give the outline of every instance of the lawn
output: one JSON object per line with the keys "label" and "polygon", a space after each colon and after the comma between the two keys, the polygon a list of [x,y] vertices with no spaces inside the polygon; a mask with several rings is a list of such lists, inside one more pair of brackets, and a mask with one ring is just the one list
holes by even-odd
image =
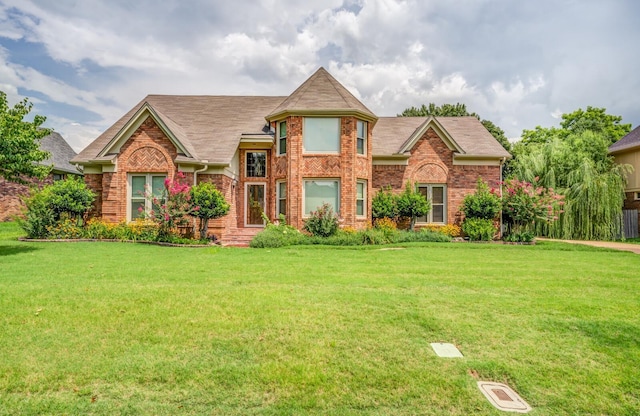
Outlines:
{"label": "lawn", "polygon": [[[202,248],[173,248],[124,243],[28,243],[15,241],[20,232],[14,224],[0,224],[0,415],[84,414],[359,415],[499,415],[476,388],[477,379],[509,383],[534,409],[531,415],[640,415],[640,256],[630,253],[547,242],[532,246],[450,243],[412,243],[396,249],[305,247],[274,249]],[[466,357],[459,359],[438,358],[431,349],[430,342],[453,342]]]}

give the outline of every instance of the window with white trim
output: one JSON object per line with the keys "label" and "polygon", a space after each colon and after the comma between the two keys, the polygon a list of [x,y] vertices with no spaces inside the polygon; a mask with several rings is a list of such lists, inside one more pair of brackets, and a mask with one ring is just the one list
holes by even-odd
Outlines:
{"label": "window with white trim", "polygon": [[366,216],[366,201],[367,181],[357,181],[356,186],[356,216],[361,217]]}
{"label": "window with white trim", "polygon": [[367,123],[358,119],[357,124],[357,132],[356,149],[357,153],[362,155],[366,154],[366,147],[367,127]]}
{"label": "window with white trim", "polygon": [[635,192],[634,194],[635,198],[633,199],[637,200],[640,200],[640,192]]}
{"label": "window with white trim", "polygon": [[304,181],[303,210],[305,216],[309,216],[311,212],[316,210],[324,204],[327,203],[332,207],[334,213],[338,214],[340,205],[340,181],[336,179],[309,179]]}
{"label": "window with white trim", "polygon": [[128,178],[128,186],[129,190],[128,194],[128,220],[134,220],[143,216],[143,213],[150,213],[154,208],[154,200],[160,203],[165,189],[164,183],[166,179],[166,174],[130,174]]}
{"label": "window with white trim", "polygon": [[246,152],[246,177],[266,177],[266,152]]}
{"label": "window with white trim", "polygon": [[447,206],[446,185],[442,184],[420,184],[418,187],[419,192],[427,198],[431,203],[431,209],[427,216],[419,217],[416,222],[422,223],[447,224]]}
{"label": "window with white trim", "polygon": [[277,204],[276,211],[278,215],[282,215],[287,216],[287,206],[286,201],[287,193],[286,182],[277,182]]}
{"label": "window with white trim", "polygon": [[283,121],[278,123],[278,155],[282,155],[286,154],[287,131],[286,125],[286,121]]}
{"label": "window with white trim", "polygon": [[306,117],[304,120],[303,133],[303,147],[305,153],[330,154],[336,154],[340,152],[340,118],[334,118]]}

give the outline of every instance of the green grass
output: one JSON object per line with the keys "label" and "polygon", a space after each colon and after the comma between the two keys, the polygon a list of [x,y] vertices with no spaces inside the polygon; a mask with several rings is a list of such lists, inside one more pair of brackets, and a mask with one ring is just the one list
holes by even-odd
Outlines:
{"label": "green grass", "polygon": [[[20,232],[14,224],[0,224],[0,415],[84,414],[359,415],[499,415],[476,388],[476,378],[509,383],[534,409],[531,415],[640,415],[640,256],[630,253],[547,242],[532,246],[448,243],[410,243],[400,249],[305,247],[274,249],[174,248],[122,243],[27,243],[15,241]],[[430,342],[453,342],[464,353],[464,359],[436,358]]]}

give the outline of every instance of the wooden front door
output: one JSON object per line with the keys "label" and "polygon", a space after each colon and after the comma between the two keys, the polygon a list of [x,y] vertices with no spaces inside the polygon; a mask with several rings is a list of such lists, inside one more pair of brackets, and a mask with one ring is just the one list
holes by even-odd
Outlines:
{"label": "wooden front door", "polygon": [[265,225],[262,217],[266,204],[266,184],[262,183],[257,184],[255,183],[246,183],[245,210],[245,226],[250,227],[261,227]]}

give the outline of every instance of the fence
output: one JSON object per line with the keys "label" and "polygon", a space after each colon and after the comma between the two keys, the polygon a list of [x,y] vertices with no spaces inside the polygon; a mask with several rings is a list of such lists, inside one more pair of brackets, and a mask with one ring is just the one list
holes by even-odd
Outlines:
{"label": "fence", "polygon": [[627,238],[638,238],[639,234],[638,221],[638,209],[633,209],[631,210],[623,210],[623,235]]}

